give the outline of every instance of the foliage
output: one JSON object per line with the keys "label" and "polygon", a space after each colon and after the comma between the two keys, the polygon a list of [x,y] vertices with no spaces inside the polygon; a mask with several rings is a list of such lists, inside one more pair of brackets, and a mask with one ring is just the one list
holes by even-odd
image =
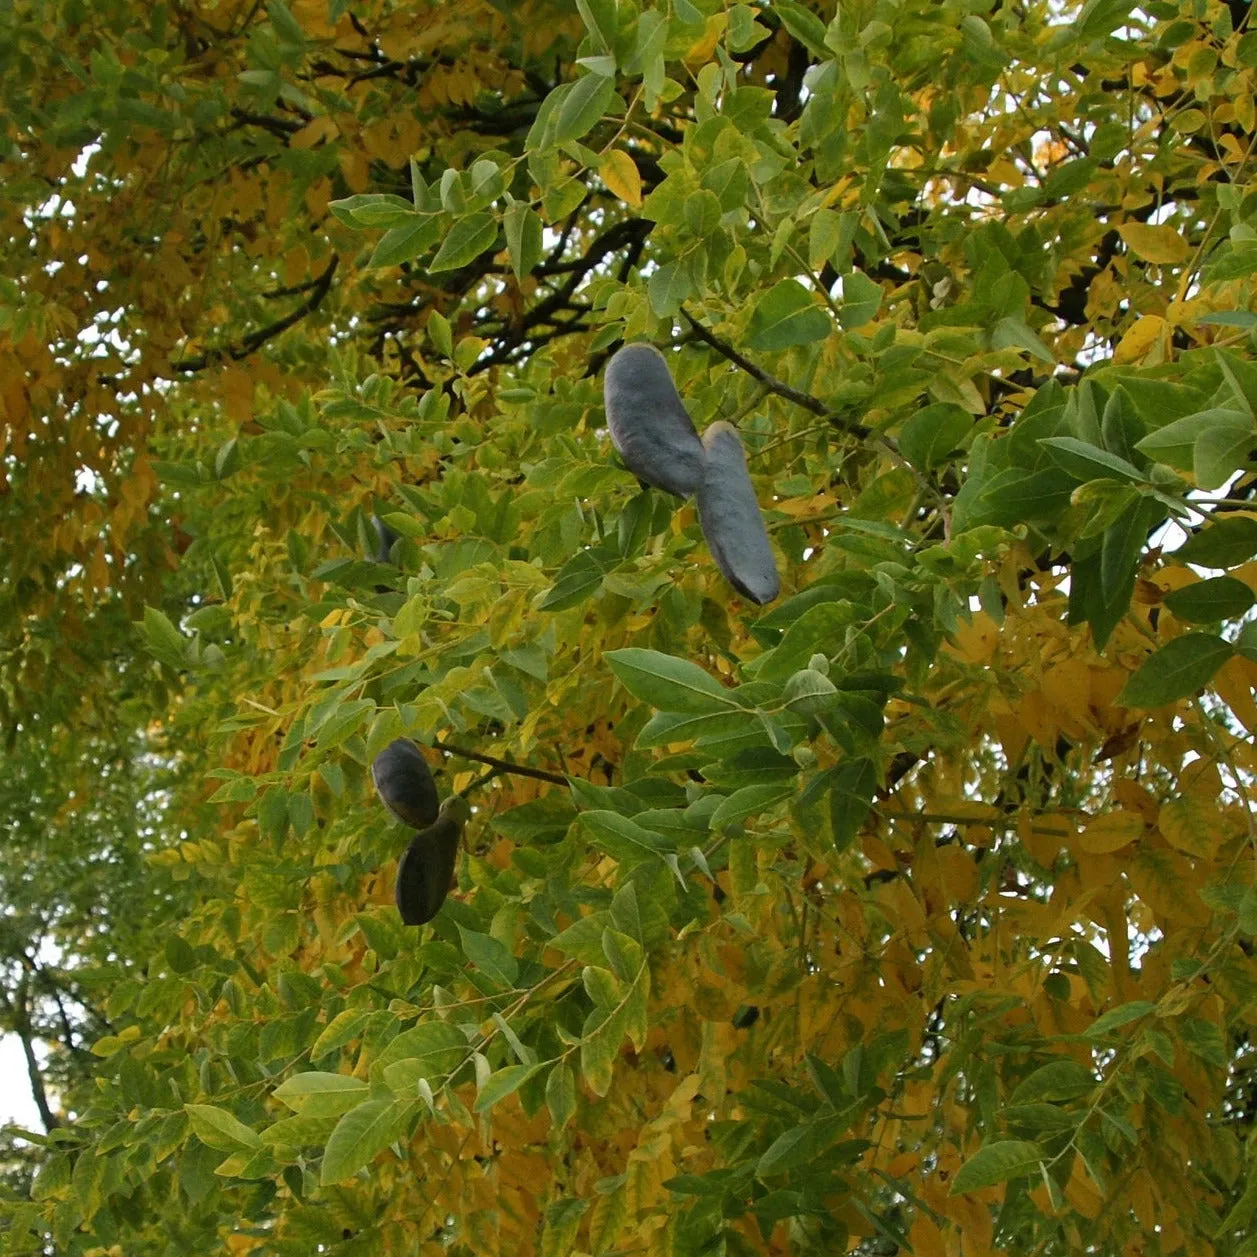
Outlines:
{"label": "foliage", "polygon": [[[1257,200],[1250,189],[1257,41],[1241,3],[1048,5],[594,0],[271,0],[271,4],[18,0],[3,12],[0,569],[4,1023],[47,1054],[48,1131],[28,1133],[6,1162],[3,1252],[516,1253],[1253,1253],[1254,820],[1257,360]],[[611,351],[633,338],[662,345],[694,424],[736,423],[783,576],[782,599],[760,610],[730,591],[703,544],[694,506],[635,485],[605,436],[600,373]],[[401,736],[422,743],[442,791],[472,802],[456,887],[430,926],[405,929],[391,899],[406,835],[372,795],[370,761]],[[398,535],[381,555],[373,514]]]}

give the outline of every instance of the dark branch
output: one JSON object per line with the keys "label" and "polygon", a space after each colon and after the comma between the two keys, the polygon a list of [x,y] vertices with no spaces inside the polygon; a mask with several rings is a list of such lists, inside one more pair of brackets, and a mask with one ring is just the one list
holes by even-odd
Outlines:
{"label": "dark branch", "polygon": [[440,751],[490,766],[499,772],[528,777],[567,787],[568,781],[564,776],[544,770],[533,768],[490,756],[445,742],[435,744]]}
{"label": "dark branch", "polygon": [[38,1059],[34,1051],[34,1038],[27,1001],[27,993],[29,989],[29,975],[24,973],[17,985],[12,1002],[0,991],[0,1001],[9,1015],[12,1030],[21,1041],[32,1095],[46,1132],[61,1126],[61,1121],[50,1105]]}
{"label": "dark branch", "polygon": [[281,334],[318,308],[328,293],[339,262],[339,255],[334,254],[324,271],[315,281],[307,299],[286,316],[245,336],[240,345],[222,350],[209,351],[192,359],[181,359],[171,363],[171,369],[192,374],[226,358],[238,361],[250,355],[268,341]]}
{"label": "dark branch", "polygon": [[768,373],[746,358],[726,342],[717,337],[682,307],[681,312],[698,338],[746,372],[770,391],[819,416],[830,419],[834,424],[863,439],[869,435],[869,430],[862,425],[845,420],[830,411],[818,398],[796,389]]}

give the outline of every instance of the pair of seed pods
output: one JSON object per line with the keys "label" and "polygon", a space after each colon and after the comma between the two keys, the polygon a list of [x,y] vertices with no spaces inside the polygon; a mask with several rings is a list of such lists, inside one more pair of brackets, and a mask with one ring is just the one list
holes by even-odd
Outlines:
{"label": "pair of seed pods", "polygon": [[604,380],[604,399],[611,439],[630,471],[645,483],[684,498],[695,493],[700,525],[719,570],[742,595],[761,605],[778,597],[780,582],[764,523],[746,466],[744,450],[736,428],[723,420],[712,423],[700,439],[675,387],[662,353],[646,343],[624,345],[609,361]]}
{"label": "pair of seed pods", "polygon": [[378,795],[395,818],[417,831],[400,859],[395,890],[396,903],[404,925],[423,925],[438,913],[449,891],[468,810],[465,800],[456,794],[441,804],[431,771],[414,742],[399,738],[380,752],[372,763],[372,776]]}

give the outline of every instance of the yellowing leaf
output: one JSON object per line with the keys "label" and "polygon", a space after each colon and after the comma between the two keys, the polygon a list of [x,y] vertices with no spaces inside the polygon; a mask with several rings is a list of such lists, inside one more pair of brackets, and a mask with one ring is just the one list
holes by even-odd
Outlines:
{"label": "yellowing leaf", "polygon": [[1166,321],[1159,315],[1145,315],[1140,318],[1124,335],[1114,351],[1114,362],[1133,362],[1148,353],[1160,339],[1166,328]]}
{"label": "yellowing leaf", "polygon": [[1082,850],[1095,854],[1104,854],[1122,849],[1140,837],[1145,829],[1142,817],[1130,812],[1116,811],[1099,815],[1089,822],[1078,841]]}
{"label": "yellowing leaf", "polygon": [[1169,225],[1154,226],[1138,222],[1125,223],[1117,229],[1129,249],[1144,261],[1161,264],[1170,264],[1185,261],[1190,252],[1190,247],[1184,238]]}
{"label": "yellowing leaf", "polygon": [[600,177],[610,191],[634,208],[640,208],[642,201],[642,189],[641,178],[635,163],[624,150],[615,149],[606,154],[599,168]]}
{"label": "yellowing leaf", "polygon": [[1220,826],[1221,818],[1215,808],[1198,799],[1179,797],[1167,802],[1160,810],[1158,817],[1158,829],[1171,846],[1192,856],[1207,858],[1212,855],[1223,835]]}

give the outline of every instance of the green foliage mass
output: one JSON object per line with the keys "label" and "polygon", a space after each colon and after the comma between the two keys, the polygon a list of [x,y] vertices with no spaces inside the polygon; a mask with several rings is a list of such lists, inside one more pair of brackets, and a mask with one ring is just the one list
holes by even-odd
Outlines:
{"label": "green foliage mass", "polygon": [[[963,1],[275,0],[13,0],[0,20],[0,1025],[26,1048],[44,1130],[9,1132],[0,1187],[0,1254],[528,1254],[963,1253],[1252,1255],[1254,841],[1257,372],[1257,198],[1251,189],[1257,35],[1241,2],[977,5]],[[736,427],[782,593],[769,607],[729,589],[692,503],[640,485],[613,450],[602,401],[606,361],[632,340],[661,347],[694,427]],[[425,925],[403,926],[393,897],[409,829],[376,800],[370,765],[395,740],[413,740],[444,797],[464,796],[416,890]]]}

